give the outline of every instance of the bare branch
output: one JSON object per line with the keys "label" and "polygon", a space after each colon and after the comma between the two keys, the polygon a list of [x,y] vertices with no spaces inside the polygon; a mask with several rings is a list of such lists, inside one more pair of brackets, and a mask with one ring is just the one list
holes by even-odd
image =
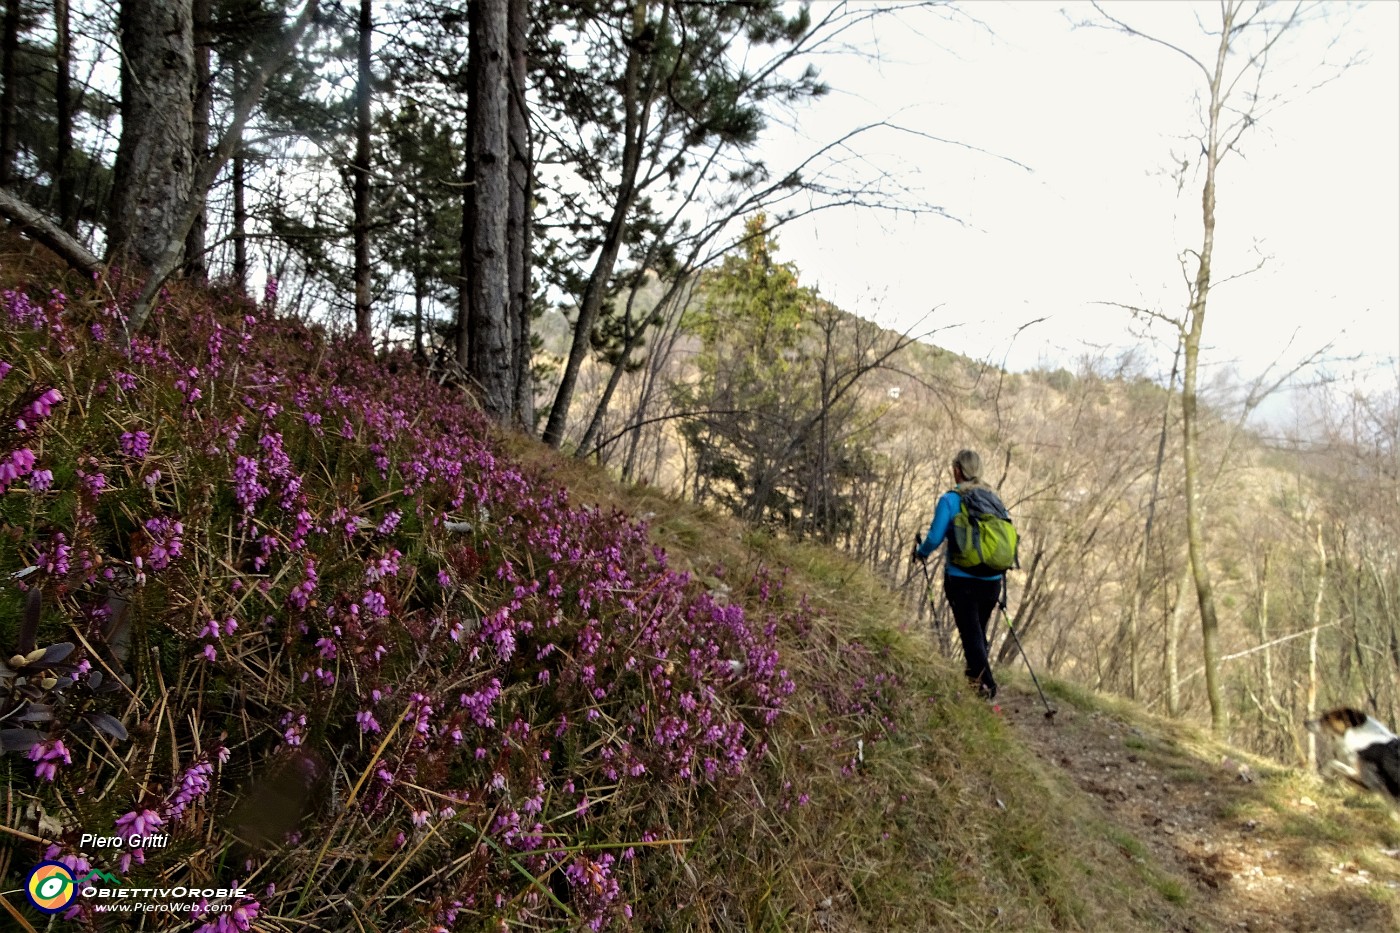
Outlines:
{"label": "bare branch", "polygon": [[[1208,81],[1210,80],[1210,70],[1195,56],[1176,45],[1158,37],[1143,33],[1104,11],[1098,0],[1094,0],[1091,5],[1099,15],[1112,24],[1112,27],[1131,36],[1143,39],[1162,46],[1181,55],[1197,68]],[[1110,28],[1094,22],[1089,22],[1082,24],[1093,28]]]}
{"label": "bare branch", "polygon": [[0,188],[0,214],[66,261],[71,267],[92,276],[98,275],[103,268],[103,263],[83,245],[38,211],[7,190]]}
{"label": "bare branch", "polygon": [[1184,332],[1186,328],[1185,322],[1159,311],[1119,302],[1109,301],[1096,301],[1092,304],[1108,307],[1113,307],[1128,311],[1134,315],[1162,322],[1168,324],[1180,332]]}

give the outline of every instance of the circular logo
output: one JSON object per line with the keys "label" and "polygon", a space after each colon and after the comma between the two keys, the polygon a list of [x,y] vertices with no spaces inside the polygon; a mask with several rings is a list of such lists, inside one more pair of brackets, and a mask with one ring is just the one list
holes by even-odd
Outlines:
{"label": "circular logo", "polygon": [[39,910],[46,913],[57,913],[69,907],[76,898],[76,886],[74,877],[69,867],[59,862],[47,861],[38,864],[30,873],[26,887],[26,892],[33,905]]}

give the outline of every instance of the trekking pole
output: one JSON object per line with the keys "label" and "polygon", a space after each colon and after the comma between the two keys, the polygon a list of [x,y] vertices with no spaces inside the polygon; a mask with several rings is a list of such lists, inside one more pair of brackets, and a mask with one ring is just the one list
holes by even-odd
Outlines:
{"label": "trekking pole", "polygon": [[[924,576],[926,580],[926,587],[923,596],[923,604],[927,604],[933,584],[933,578],[926,561],[919,561]],[[915,539],[915,550],[923,544],[923,535],[916,532]],[[912,565],[915,562],[911,556],[911,576],[912,574]]]}
{"label": "trekking pole", "polygon": [[1006,602],[1006,583],[1004,577],[999,604],[1005,620],[1012,637],[1025,662],[1042,701],[1046,709],[1045,718],[1052,721],[1057,711],[1050,706],[1033,668],[1011,621]]}

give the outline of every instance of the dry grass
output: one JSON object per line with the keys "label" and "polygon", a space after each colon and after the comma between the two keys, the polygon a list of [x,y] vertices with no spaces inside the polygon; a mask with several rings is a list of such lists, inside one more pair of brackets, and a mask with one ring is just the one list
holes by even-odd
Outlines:
{"label": "dry grass", "polygon": [[[882,582],[828,548],[785,542],[647,487],[620,487],[599,469],[517,440],[513,453],[551,468],[579,500],[649,516],[653,540],[668,550],[673,564],[706,576],[719,564],[744,577],[759,565],[787,568],[789,592],[803,596],[818,614],[809,632],[786,634],[783,660],[800,686],[759,773],[713,832],[676,857],[676,874],[692,885],[694,900],[677,906],[675,929],[861,930],[1156,930],[1171,927],[1187,897],[1179,879],[1144,858],[1124,859],[1125,839],[1064,776],[1046,770],[985,705],[960,688],[961,675],[902,619],[900,605]],[[842,710],[854,684],[883,673],[891,686],[864,715]],[[806,806],[782,806],[787,786],[810,799]]]}

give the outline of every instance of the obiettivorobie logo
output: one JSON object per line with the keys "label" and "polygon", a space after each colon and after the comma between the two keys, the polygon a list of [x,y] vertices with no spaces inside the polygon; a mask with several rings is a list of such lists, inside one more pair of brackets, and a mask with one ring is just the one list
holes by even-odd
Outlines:
{"label": "obiettivorobie logo", "polygon": [[26,883],[26,892],[33,906],[42,912],[52,914],[60,912],[72,906],[82,885],[95,880],[118,886],[122,884],[121,879],[102,870],[94,869],[81,878],[75,878],[71,869],[65,864],[52,861],[40,862],[31,872]]}
{"label": "obiettivorobie logo", "polygon": [[79,877],[64,862],[42,861],[31,871],[26,884],[26,893],[33,906],[42,913],[55,914],[78,905],[80,896],[83,903],[98,913],[164,912],[215,915],[233,910],[237,899],[248,895],[247,889],[240,887],[133,887],[117,876],[96,868]]}

